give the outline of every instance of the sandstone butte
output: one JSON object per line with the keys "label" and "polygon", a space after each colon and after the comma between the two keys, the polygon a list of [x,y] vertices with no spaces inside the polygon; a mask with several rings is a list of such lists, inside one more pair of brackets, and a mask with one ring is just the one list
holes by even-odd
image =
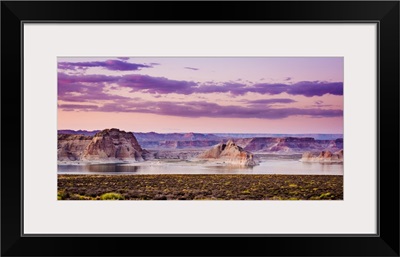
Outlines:
{"label": "sandstone butte", "polygon": [[314,154],[310,152],[305,152],[302,156],[301,160],[299,161],[306,162],[314,162],[333,163],[339,163],[343,162],[343,149],[334,153],[333,153],[329,151],[322,151],[322,152],[318,154]]}
{"label": "sandstone butte", "polygon": [[127,132],[113,128],[111,129],[106,129],[95,134],[93,137],[80,135],[58,135],[58,161],[117,161],[121,160],[128,161],[144,161],[143,157],[147,152],[146,150],[142,149],[132,132]]}
{"label": "sandstone butte", "polygon": [[253,166],[258,165],[258,161],[255,159],[253,154],[245,150],[241,147],[235,144],[233,140],[229,140],[229,141],[225,143],[221,143],[204,152],[197,156],[198,159],[202,159],[223,162],[221,163],[227,164],[245,166]]}

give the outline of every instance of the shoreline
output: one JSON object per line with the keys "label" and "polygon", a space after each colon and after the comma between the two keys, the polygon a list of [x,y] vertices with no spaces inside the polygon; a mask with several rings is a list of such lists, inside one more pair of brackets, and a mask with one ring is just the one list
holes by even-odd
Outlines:
{"label": "shoreline", "polygon": [[[113,164],[131,166],[159,165],[201,165],[224,166],[230,166],[245,167],[247,166],[235,163],[231,163],[230,160],[218,159],[211,159],[213,158],[203,159],[196,158],[188,159],[176,159],[172,158],[170,159],[164,158],[166,159],[153,159],[142,161],[125,161],[121,160],[87,161],[57,161],[57,165],[64,166],[79,166],[90,165]],[[331,163],[338,164],[342,164],[344,161],[336,161],[327,160],[321,161],[311,160],[313,161],[298,159],[284,158],[264,159],[264,158],[259,160],[257,165],[253,165],[257,167],[260,163],[279,160],[279,159],[290,160],[297,162],[308,163],[316,163],[327,164]],[[281,155],[277,157],[282,157]]]}

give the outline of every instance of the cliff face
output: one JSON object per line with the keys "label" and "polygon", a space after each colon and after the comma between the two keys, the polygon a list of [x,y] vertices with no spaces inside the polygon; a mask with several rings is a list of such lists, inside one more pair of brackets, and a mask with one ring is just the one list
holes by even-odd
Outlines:
{"label": "cliff face", "polygon": [[221,142],[221,138],[212,134],[190,133],[171,133],[161,134],[153,132],[147,133],[134,133],[137,139],[141,146],[147,149],[165,150],[178,149],[189,149],[208,148]]}
{"label": "cliff face", "polygon": [[141,144],[144,142],[170,141],[190,141],[217,140],[221,140],[221,138],[213,134],[209,134],[195,133],[192,132],[188,133],[161,133],[163,134],[152,132],[145,133],[137,132],[139,133],[135,133],[135,135],[137,139]]}
{"label": "cliff face", "polygon": [[58,161],[75,161],[80,160],[82,159],[82,155],[87,146],[89,145],[93,137],[89,136],[79,135],[69,135],[61,134],[63,135],[58,135],[58,147],[57,151],[58,157]]}
{"label": "cliff face", "polygon": [[305,152],[302,157],[300,161],[305,162],[313,162],[332,163],[339,163],[343,162],[343,149],[334,153],[333,153],[329,151],[323,151],[318,154],[314,154],[310,152]]}
{"label": "cliff face", "polygon": [[343,148],[343,139],[329,140],[316,140],[313,138],[303,138],[287,137],[285,138],[261,137],[259,138],[250,138],[240,139],[236,140],[236,143],[248,151],[257,152],[280,153],[301,153],[305,151],[323,151],[321,150],[337,151]]}
{"label": "cliff face", "polygon": [[[235,143],[246,151],[267,153],[286,154],[302,153],[306,151],[311,151],[315,152],[319,151],[328,150],[334,152],[343,148],[343,139],[329,140],[316,140],[313,138],[302,138],[288,137],[284,138],[268,137],[261,137],[259,138],[245,138],[235,139]],[[198,139],[194,140],[171,140],[139,141],[143,148],[150,149],[198,149],[202,148],[206,149],[222,141],[226,141],[226,139],[205,139],[203,140]]]}
{"label": "cliff face", "polygon": [[97,133],[93,136],[92,140],[89,144],[85,150],[83,155],[83,159],[90,160],[103,160],[105,159],[126,160],[143,161],[143,150],[132,133],[130,132],[121,131],[117,129],[107,129]]}
{"label": "cliff face", "polygon": [[244,166],[254,166],[258,164],[258,163],[255,159],[253,154],[245,150],[241,147],[237,145],[231,140],[226,143],[221,143],[206,151],[196,157],[200,159],[217,160],[227,164],[230,164]]}
{"label": "cliff face", "polygon": [[195,140],[191,141],[187,140],[185,141],[167,140],[164,140],[160,141],[147,141],[141,142],[141,146],[146,148],[147,149],[193,149],[204,148],[208,148],[221,142],[221,140]]}
{"label": "cliff face", "polygon": [[137,161],[143,161],[143,157],[147,152],[141,148],[134,135],[130,132],[121,131],[117,129],[106,129],[95,134],[93,137],[80,135],[58,135],[58,161],[90,161],[94,160],[105,161],[116,161],[120,160]]}

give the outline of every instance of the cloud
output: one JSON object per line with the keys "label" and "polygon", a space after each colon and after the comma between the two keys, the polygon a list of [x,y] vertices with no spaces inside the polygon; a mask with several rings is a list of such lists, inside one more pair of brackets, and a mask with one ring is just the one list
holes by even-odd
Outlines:
{"label": "cloud", "polygon": [[285,81],[289,81],[292,80],[292,77],[287,77],[283,80]]}
{"label": "cloud", "polygon": [[310,97],[313,96],[321,96],[326,94],[337,95],[343,95],[343,83],[341,82],[309,82],[306,81],[302,82],[296,83],[291,86],[287,88],[287,93],[293,95],[302,95]]}
{"label": "cloud", "polygon": [[162,77],[155,77],[144,75],[132,74],[134,75],[129,75],[121,76],[116,83],[120,86],[130,88],[132,92],[140,91],[141,92],[153,94],[168,94],[173,93],[182,94],[186,95],[194,93],[199,84],[189,81],[172,80]]}
{"label": "cloud", "polygon": [[292,95],[302,95],[308,97],[317,96],[321,96],[326,94],[337,95],[343,95],[343,82],[334,82],[312,81],[303,81],[292,84],[274,83],[276,84],[264,83],[254,84],[252,88],[249,88],[249,91],[262,94],[268,94],[273,95],[277,94],[286,93]]}
{"label": "cloud", "polygon": [[108,60],[104,61],[100,61],[82,62],[59,62],[58,64],[58,68],[62,70],[70,70],[83,69],[91,67],[100,67],[108,70],[119,71],[131,71],[138,70],[142,68],[151,68],[152,66],[141,64],[130,63],[125,61],[117,60]]}
{"label": "cloud", "polygon": [[62,104],[58,105],[58,108],[67,111],[77,110],[86,111],[92,111],[98,108],[98,106],[96,105],[90,105],[72,104]]}
{"label": "cloud", "polygon": [[310,106],[319,108],[326,107],[330,107],[334,105],[328,104],[324,104],[323,105],[324,101],[319,100],[314,102],[315,103],[314,105],[310,105]]}
{"label": "cloud", "polygon": [[103,92],[99,90],[98,91],[89,93],[84,93],[76,95],[74,94],[68,94],[60,95],[58,96],[58,100],[60,100],[68,102],[90,102],[106,100],[106,101],[117,100],[119,101],[124,100],[129,100],[130,98],[122,96],[109,94]]}
{"label": "cloud", "polygon": [[[290,116],[310,116],[315,118],[328,117],[339,117],[343,115],[343,110],[319,109],[283,108],[276,108],[257,106],[236,106],[232,105],[228,106],[224,106],[213,103],[202,101],[180,102],[173,102],[161,101],[157,102],[147,101],[125,101],[105,104],[101,107],[97,107],[93,108],[93,111],[109,112],[123,112],[146,113],[174,116],[196,118],[204,117],[217,118],[248,118],[271,119],[279,119],[286,118]],[[79,105],[71,105],[70,108],[66,108],[66,110],[79,110],[81,109],[88,110],[87,106]]]}
{"label": "cloud", "polygon": [[195,71],[200,70],[198,68],[188,67],[184,67],[184,69],[194,70]]}
{"label": "cloud", "polygon": [[117,100],[130,99],[127,97],[114,95],[104,92],[106,82],[115,82],[116,78],[111,76],[99,75],[85,75],[83,76],[69,75],[62,73],[58,73],[58,100],[73,102],[86,102],[98,100]]}
{"label": "cloud", "polygon": [[85,82],[92,83],[112,82],[116,82],[119,78],[114,76],[98,75],[70,75],[63,73],[58,73],[58,83],[64,84],[77,83]]}
{"label": "cloud", "polygon": [[244,89],[245,85],[240,83],[229,82],[222,85],[207,85],[199,86],[195,88],[193,88],[193,93],[230,93],[234,95],[241,95],[241,93],[237,94],[233,92],[238,92]]}
{"label": "cloud", "polygon": [[117,59],[124,60],[125,60],[125,61],[130,59],[130,57],[117,57]]}
{"label": "cloud", "polygon": [[76,92],[81,92],[80,86],[83,86],[85,90],[97,90],[98,87],[103,87],[104,84],[113,83],[121,87],[130,88],[132,92],[139,92],[153,94],[169,94],[173,93],[187,95],[198,93],[206,94],[215,93],[228,93],[232,96],[240,96],[249,93],[256,93],[264,95],[278,95],[284,93],[291,95],[300,95],[308,97],[317,96],[321,96],[326,94],[337,95],[343,95],[343,82],[337,82],[305,81],[292,84],[276,83],[259,83],[250,85],[236,82],[231,82],[208,84],[203,84],[191,81],[179,80],[173,80],[163,77],[154,77],[146,75],[135,74],[131,74],[119,76],[93,75],[70,75],[63,73],[59,73],[58,82],[59,92],[67,91]]}
{"label": "cloud", "polygon": [[262,99],[258,100],[246,101],[247,103],[252,104],[266,104],[283,103],[293,103],[297,101],[290,99],[285,98],[287,99]]}

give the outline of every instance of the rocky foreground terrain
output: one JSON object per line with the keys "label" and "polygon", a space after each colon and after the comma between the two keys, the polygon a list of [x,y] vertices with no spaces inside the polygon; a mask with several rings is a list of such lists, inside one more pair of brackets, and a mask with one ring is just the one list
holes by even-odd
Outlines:
{"label": "rocky foreground terrain", "polygon": [[58,200],[343,200],[343,176],[309,175],[252,175],[248,174],[200,175],[188,175],[183,175],[112,175],[58,175]]}

